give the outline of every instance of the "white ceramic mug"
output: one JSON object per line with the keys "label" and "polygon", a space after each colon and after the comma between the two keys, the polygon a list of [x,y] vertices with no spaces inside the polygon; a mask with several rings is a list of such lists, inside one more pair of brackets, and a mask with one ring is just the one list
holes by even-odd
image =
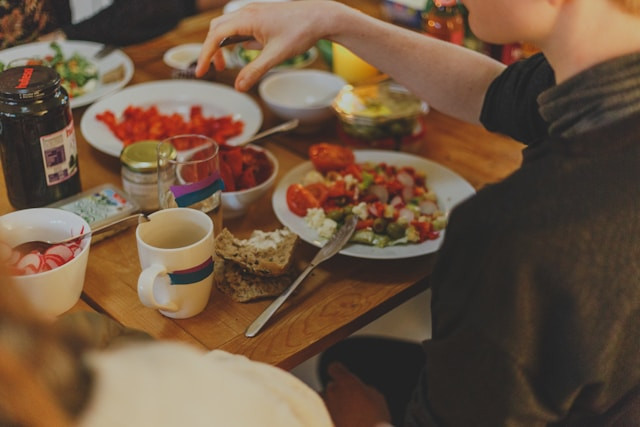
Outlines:
{"label": "white ceramic mug", "polygon": [[158,309],[163,315],[173,318],[186,318],[194,316],[203,311],[207,304],[211,293],[213,277],[214,226],[212,220],[206,213],[190,208],[168,208],[149,215],[150,221],[138,225],[136,231],[137,248],[142,271],[138,280],[138,295],[141,302],[148,307]]}

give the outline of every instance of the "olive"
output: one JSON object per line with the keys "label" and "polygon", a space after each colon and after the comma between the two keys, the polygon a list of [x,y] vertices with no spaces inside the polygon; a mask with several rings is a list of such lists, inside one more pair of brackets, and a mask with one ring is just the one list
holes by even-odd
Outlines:
{"label": "olive", "polygon": [[392,222],[387,225],[386,230],[387,236],[388,234],[391,239],[397,239],[401,238],[405,236],[405,227],[402,225],[396,222]]}
{"label": "olive", "polygon": [[383,233],[385,230],[387,226],[388,221],[386,219],[382,218],[376,218],[373,223],[372,227],[375,233]]}
{"label": "olive", "polygon": [[334,209],[328,212],[327,213],[327,217],[337,222],[340,222],[344,216],[345,213],[343,209],[337,208],[339,209]]}

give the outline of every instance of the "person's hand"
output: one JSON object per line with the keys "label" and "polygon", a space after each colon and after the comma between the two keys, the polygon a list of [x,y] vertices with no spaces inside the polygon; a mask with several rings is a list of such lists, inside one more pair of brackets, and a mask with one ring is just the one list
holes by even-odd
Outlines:
{"label": "person's hand", "polygon": [[235,84],[237,90],[246,91],[258,81],[269,69],[294,56],[303,53],[315,44],[317,40],[324,37],[331,32],[331,27],[334,23],[331,17],[344,6],[337,2],[307,0],[303,2],[269,3],[251,3],[232,13],[225,14],[212,20],[198,60],[196,76],[203,76],[207,71],[212,60],[217,70],[224,70],[225,64],[219,44],[226,36],[241,35],[253,36],[256,41],[245,44],[247,48],[262,48],[260,55],[244,67],[238,74]]}
{"label": "person's hand", "polygon": [[377,425],[389,425],[391,418],[387,404],[382,394],[376,389],[365,384],[348,370],[345,366],[339,363],[333,363],[328,368],[328,373],[332,380],[327,385],[323,393],[324,400],[336,427],[373,427]]}

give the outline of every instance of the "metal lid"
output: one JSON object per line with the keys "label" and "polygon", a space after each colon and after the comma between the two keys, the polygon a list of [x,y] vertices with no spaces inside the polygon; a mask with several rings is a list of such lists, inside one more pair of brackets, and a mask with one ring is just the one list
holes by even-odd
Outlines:
{"label": "metal lid", "polygon": [[[133,143],[123,148],[121,152],[120,159],[122,164],[131,170],[139,172],[155,172],[157,169],[157,147],[160,141],[154,140],[146,140]],[[174,148],[170,158],[174,158],[178,155]]]}
{"label": "metal lid", "polygon": [[28,66],[20,66],[7,69],[0,74],[0,98],[16,101],[37,99],[41,98],[55,90],[60,86],[60,76],[55,70],[49,67],[37,65],[32,65]]}
{"label": "metal lid", "polygon": [[394,82],[384,82],[379,84],[358,86],[345,86],[338,94],[332,104],[333,108],[343,121],[350,123],[373,124],[379,124],[392,120],[415,117],[428,111],[427,104],[412,94],[404,87]]}

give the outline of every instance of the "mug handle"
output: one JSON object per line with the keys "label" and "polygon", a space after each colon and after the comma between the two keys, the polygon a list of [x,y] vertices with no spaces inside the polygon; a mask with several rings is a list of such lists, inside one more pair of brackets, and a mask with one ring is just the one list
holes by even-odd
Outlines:
{"label": "mug handle", "polygon": [[139,277],[137,289],[139,298],[144,305],[151,308],[154,308],[171,312],[176,312],[179,308],[175,302],[170,302],[167,304],[160,304],[155,298],[153,290],[156,278],[160,275],[166,275],[167,272],[164,266],[159,264],[152,264],[152,265],[143,270]]}

